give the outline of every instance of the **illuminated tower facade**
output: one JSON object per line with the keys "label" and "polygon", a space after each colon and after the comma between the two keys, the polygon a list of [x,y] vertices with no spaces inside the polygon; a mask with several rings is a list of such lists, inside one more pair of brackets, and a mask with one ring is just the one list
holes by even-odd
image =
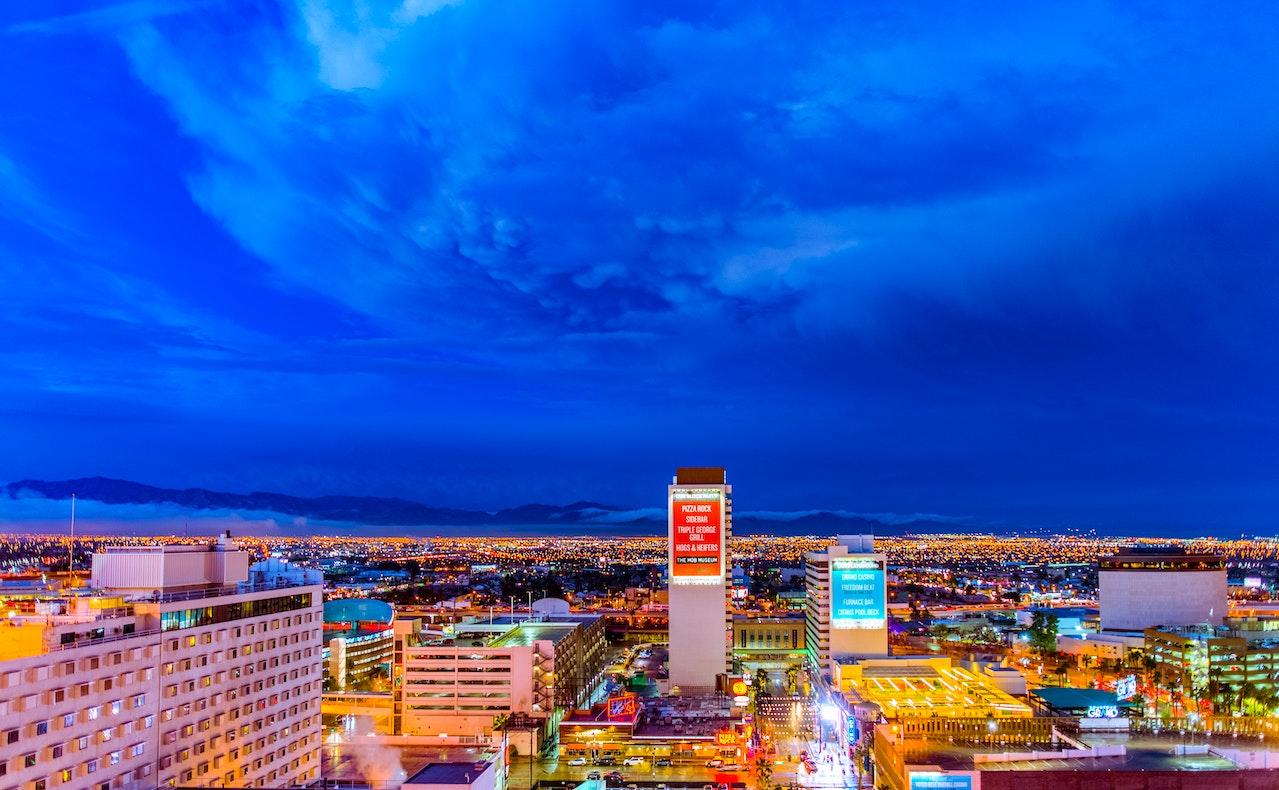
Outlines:
{"label": "illuminated tower facade", "polygon": [[731,621],[728,608],[729,581],[727,545],[731,532],[731,486],[727,485],[725,470],[719,467],[687,467],[678,469],[668,492],[669,631],[670,635],[669,666],[671,683],[686,694],[714,690],[718,676],[729,671],[731,663]]}
{"label": "illuminated tower facade", "polygon": [[873,535],[842,535],[827,550],[805,554],[805,573],[807,604],[806,617],[806,644],[813,661],[824,674],[832,675],[833,660],[888,656],[888,633],[886,611],[886,556],[874,552]]}

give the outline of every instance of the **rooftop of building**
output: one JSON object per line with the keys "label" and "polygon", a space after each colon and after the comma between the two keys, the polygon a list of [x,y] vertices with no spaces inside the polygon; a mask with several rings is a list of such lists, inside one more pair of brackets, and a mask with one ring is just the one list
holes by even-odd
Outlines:
{"label": "rooftop of building", "polygon": [[418,647],[433,646],[478,646],[489,648],[526,647],[540,641],[548,641],[557,644],[582,627],[600,619],[597,615],[563,617],[550,620],[514,616],[507,616],[461,623],[456,625],[452,634],[437,635],[429,632],[419,632],[415,635],[412,646]]}
{"label": "rooftop of building", "polygon": [[939,715],[944,716],[983,715],[987,713],[1000,717],[1030,717],[1033,713],[1028,705],[999,689],[990,677],[956,665],[947,657],[869,659],[839,667],[839,686],[851,702],[869,701],[878,704],[886,717]]}
{"label": "rooftop of building", "polygon": [[674,479],[676,485],[726,485],[726,470],[722,467],[678,467]]}
{"label": "rooftop of building", "polygon": [[1237,770],[1238,766],[1229,760],[1210,754],[1174,754],[1171,743],[1158,739],[1138,740],[1127,743],[1124,754],[1105,756],[1067,756],[1062,743],[1055,747],[1045,744],[1037,744],[1032,748],[1037,752],[1061,752],[1062,756],[1046,759],[1026,759],[991,762],[977,761],[978,756],[1022,752],[1022,747],[1007,745],[960,744],[945,742],[929,742],[926,750],[912,752],[909,763],[935,765],[945,770],[1012,771],[1196,771]]}
{"label": "rooftop of building", "polygon": [[556,644],[565,638],[578,628],[578,624],[525,622],[518,624],[492,641],[492,647],[530,646],[537,641],[550,641]]}
{"label": "rooftop of building", "polygon": [[350,598],[325,601],[323,605],[324,617],[324,639],[325,643],[336,637],[352,637],[384,630],[391,628],[394,617],[394,609],[391,604],[382,601],[371,599]]}
{"label": "rooftop of building", "polygon": [[452,761],[428,763],[406,780],[405,784],[423,784],[468,786],[472,783],[483,773],[491,767],[491,763],[483,761],[463,762]]}
{"label": "rooftop of building", "polygon": [[1115,692],[1088,688],[1056,687],[1042,687],[1030,691],[1029,696],[1038,698],[1051,708],[1057,710],[1086,710],[1093,707],[1115,706],[1120,707],[1134,707],[1127,701],[1120,702]]}
{"label": "rooftop of building", "polygon": [[796,613],[792,614],[776,614],[764,615],[742,614],[734,614],[732,620],[736,623],[785,624],[801,624],[805,622],[806,616],[802,613]]}
{"label": "rooftop of building", "polygon": [[1133,546],[1118,548],[1114,554],[1098,557],[1098,567],[1103,570],[1225,570],[1225,559],[1222,555],[1207,553],[1191,553],[1181,547],[1171,546]]}

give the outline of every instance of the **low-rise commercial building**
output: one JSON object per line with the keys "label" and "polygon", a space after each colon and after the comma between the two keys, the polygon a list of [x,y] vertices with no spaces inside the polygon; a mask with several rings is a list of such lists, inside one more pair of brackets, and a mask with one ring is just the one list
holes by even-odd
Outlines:
{"label": "low-rise commercial building", "polygon": [[600,679],[607,655],[603,623],[597,616],[569,615],[550,620],[532,619],[516,622],[504,617],[492,622],[459,623],[445,637],[424,632],[416,619],[395,621],[392,728],[396,734],[426,736],[444,742],[491,743],[502,719],[514,714],[540,722],[542,735],[555,726],[564,712],[585,705]]}
{"label": "low-rise commercial building", "polygon": [[948,656],[879,659],[868,659],[846,664],[838,663],[835,683],[850,703],[871,702],[877,704],[886,718],[923,717],[963,718],[968,717],[1020,718],[1032,716],[1031,707],[1002,690],[992,676],[956,665]]}
{"label": "low-rise commercial building", "polygon": [[394,642],[394,610],[390,604],[376,600],[354,598],[330,600],[324,603],[324,645],[323,650],[325,691],[343,691],[349,689],[371,690],[370,685],[380,678],[386,678],[388,689]]}
{"label": "low-rise commercial building", "polygon": [[748,655],[777,654],[783,656],[804,653],[806,645],[806,619],[801,616],[777,617],[757,617],[738,615],[733,618],[733,648],[736,655]]}

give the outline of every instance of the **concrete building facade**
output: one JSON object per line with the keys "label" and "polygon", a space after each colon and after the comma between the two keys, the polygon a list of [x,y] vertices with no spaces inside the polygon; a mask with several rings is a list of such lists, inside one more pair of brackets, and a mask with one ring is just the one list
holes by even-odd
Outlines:
{"label": "concrete building facade", "polygon": [[306,784],[319,779],[321,587],[245,583],[246,556],[225,539],[212,546],[175,546],[114,549],[95,555],[91,588],[9,598],[14,611],[0,633],[0,736],[3,740],[0,786],[38,790],[59,787],[105,790],[199,785],[210,787],[269,787]]}
{"label": "concrete building facade", "polygon": [[1207,554],[1189,554],[1180,550],[1165,548],[1129,548],[1099,560],[1099,599],[1101,628],[1106,631],[1136,631],[1165,626],[1222,625],[1227,612],[1227,577],[1224,558]]}
{"label": "concrete building facade", "polygon": [[731,534],[732,507],[731,486],[726,483],[725,469],[717,467],[679,468],[668,490],[669,652],[670,683],[685,693],[699,693],[715,690],[719,677],[730,672],[732,626],[729,605],[730,590],[727,547]]}
{"label": "concrete building facade", "polygon": [[392,726],[393,733],[434,738],[443,743],[489,744],[495,739],[495,718],[516,715],[538,721],[546,734],[564,712],[586,704],[603,671],[607,650],[603,621],[590,615],[554,620],[458,624],[451,637],[423,633],[420,620],[395,620]]}
{"label": "concrete building facade", "polygon": [[834,677],[836,661],[860,657],[882,657],[888,655],[886,580],[887,575],[886,556],[874,553],[872,535],[842,535],[828,550],[805,554],[806,614],[806,646],[812,661],[829,677]]}

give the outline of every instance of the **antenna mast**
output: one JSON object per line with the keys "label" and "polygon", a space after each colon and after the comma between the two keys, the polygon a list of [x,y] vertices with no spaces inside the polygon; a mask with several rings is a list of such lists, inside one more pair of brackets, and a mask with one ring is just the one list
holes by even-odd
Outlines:
{"label": "antenna mast", "polygon": [[74,569],[75,526],[75,510],[76,494],[72,492],[71,500],[70,542],[68,552],[68,569],[69,577],[73,577]]}

